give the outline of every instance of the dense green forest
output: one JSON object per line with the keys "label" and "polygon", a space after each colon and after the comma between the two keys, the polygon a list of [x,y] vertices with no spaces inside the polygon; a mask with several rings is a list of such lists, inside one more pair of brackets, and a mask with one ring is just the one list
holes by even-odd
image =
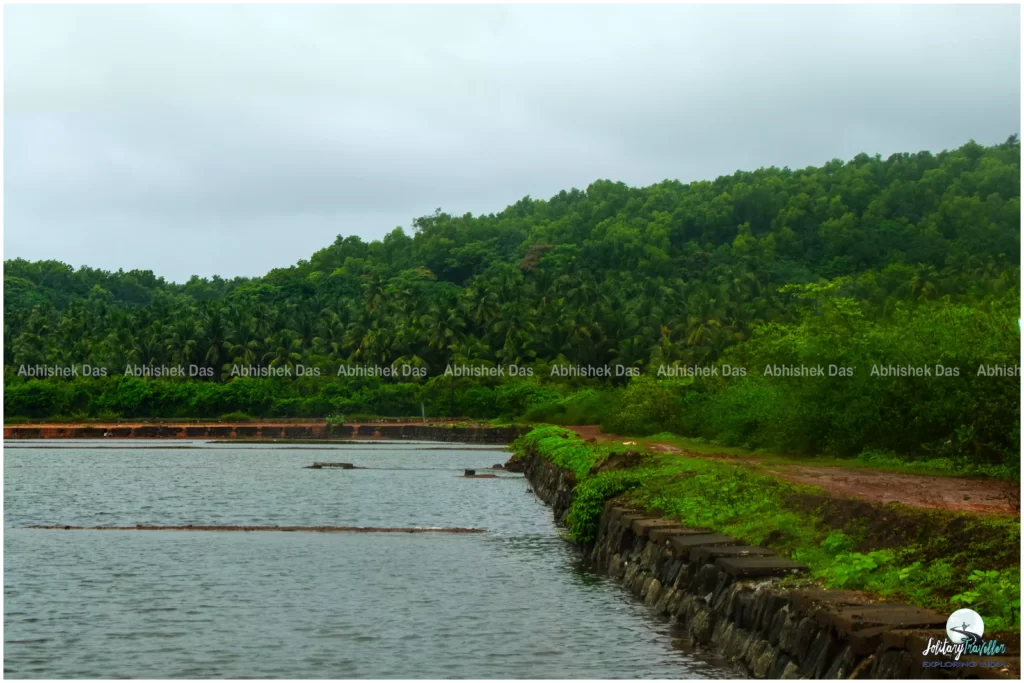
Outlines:
{"label": "dense green forest", "polygon": [[[857,157],[805,169],[769,168],[686,184],[671,180],[640,189],[604,180],[542,200],[524,198],[497,214],[453,216],[440,211],[415,220],[412,236],[397,228],[378,242],[342,236],[307,260],[257,278],[194,278],[183,284],[167,282],[148,271],[109,272],[48,261],[6,260],[4,283],[4,410],[7,418],[214,417],[237,410],[254,416],[419,415],[423,402],[429,415],[599,423],[625,434],[669,431],[736,444],[848,456],[871,448],[1011,464],[1019,461],[1020,146],[1016,136],[990,148],[971,142],[953,151]],[[454,378],[442,374],[449,364],[532,367],[532,377]],[[552,365],[636,367],[642,377],[551,378]],[[17,374],[22,366],[84,366],[107,369],[107,377],[33,378]],[[273,379],[231,376],[232,365],[319,369],[321,375]],[[767,377],[764,368],[785,365],[848,366],[851,376]],[[126,366],[204,367],[203,377],[161,379],[125,377]],[[658,367],[670,365],[747,368],[744,376],[660,377]],[[398,377],[337,377],[342,363],[405,367]],[[872,375],[872,365],[931,367],[930,377]],[[980,366],[1012,369],[1010,377],[979,375]],[[933,370],[957,367],[956,377]]]}

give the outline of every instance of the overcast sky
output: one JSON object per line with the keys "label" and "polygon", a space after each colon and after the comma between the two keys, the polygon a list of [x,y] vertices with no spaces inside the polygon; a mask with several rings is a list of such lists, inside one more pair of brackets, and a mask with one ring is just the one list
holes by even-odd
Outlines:
{"label": "overcast sky", "polygon": [[1020,26],[1018,6],[518,6],[9,6],[5,7],[4,258],[58,259],[77,267],[143,268],[179,282],[193,275],[251,276],[307,258],[341,234],[373,239],[439,207],[451,213],[493,213],[527,195],[541,198],[603,178],[644,186],[669,177],[687,182],[769,165],[801,167],[858,154],[950,149],[966,142],[997,143],[1020,130]]}

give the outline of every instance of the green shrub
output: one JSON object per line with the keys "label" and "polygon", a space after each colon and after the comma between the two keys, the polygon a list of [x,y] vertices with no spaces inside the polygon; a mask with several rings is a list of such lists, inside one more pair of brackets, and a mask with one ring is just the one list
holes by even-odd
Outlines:
{"label": "green shrub", "polygon": [[972,608],[985,614],[986,629],[990,631],[1019,629],[1020,605],[1020,572],[992,570],[974,570],[968,577],[969,589],[952,597],[951,602],[959,606]]}
{"label": "green shrub", "polygon": [[588,543],[594,540],[599,520],[606,502],[610,499],[628,492],[639,486],[646,476],[642,470],[629,469],[610,472],[583,480],[574,490],[574,500],[566,519],[570,537],[577,542]]}
{"label": "green shrub", "polygon": [[856,552],[839,553],[836,557],[832,566],[825,572],[833,585],[842,588],[866,588],[871,574],[886,567],[895,560],[895,552],[888,549],[881,549],[864,554]]}
{"label": "green shrub", "polygon": [[828,553],[837,555],[849,552],[854,547],[854,540],[842,532],[837,532],[830,533],[821,543],[821,547]]}
{"label": "green shrub", "polygon": [[594,389],[583,389],[566,396],[534,405],[524,415],[525,421],[578,425],[598,424],[607,419],[608,409],[615,399],[607,392]]}
{"label": "green shrub", "polygon": [[692,379],[672,380],[657,380],[645,375],[632,378],[627,386],[617,392],[602,424],[603,431],[625,435],[642,436],[673,429],[681,411],[683,394],[692,383]]}

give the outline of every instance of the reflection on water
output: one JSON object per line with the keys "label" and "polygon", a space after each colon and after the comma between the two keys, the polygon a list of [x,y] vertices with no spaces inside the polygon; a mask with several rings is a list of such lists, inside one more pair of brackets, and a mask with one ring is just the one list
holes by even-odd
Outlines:
{"label": "reflection on water", "polygon": [[[5,670],[7,677],[276,677],[317,678],[722,677],[732,674],[672,648],[669,627],[616,584],[578,568],[576,552],[559,537],[548,509],[527,493],[523,478],[505,473],[499,479],[464,479],[458,476],[466,466],[481,469],[506,459],[502,451],[486,449],[422,450],[411,444],[339,448],[336,456],[293,446],[203,447],[160,451],[136,446],[105,450],[68,447],[5,451]],[[481,535],[82,531],[31,530],[25,524],[240,524],[483,527],[489,532]],[[313,459],[350,461],[366,470],[306,470]]]}

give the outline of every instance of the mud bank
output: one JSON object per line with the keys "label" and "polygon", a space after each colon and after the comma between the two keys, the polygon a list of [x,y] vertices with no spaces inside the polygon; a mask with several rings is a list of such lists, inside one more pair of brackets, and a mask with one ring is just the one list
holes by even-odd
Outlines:
{"label": "mud bank", "polygon": [[[968,666],[936,668],[937,657],[923,655],[930,638],[944,640],[947,615],[908,605],[880,602],[861,592],[783,585],[783,578],[804,575],[806,568],[763,548],[750,547],[710,529],[690,529],[676,522],[610,503],[604,507],[594,543],[584,548],[584,557],[592,569],[615,578],[657,613],[678,621],[688,642],[715,650],[757,678],[785,679],[804,678],[1019,678],[1019,655],[984,658],[961,656],[960,661]],[[525,473],[538,497],[551,506],[556,520],[563,524],[573,500],[574,476],[535,455],[508,464]],[[985,666],[994,662],[1006,664],[1009,668]]]}
{"label": "mud bank", "polygon": [[525,428],[513,427],[455,426],[412,424],[350,424],[334,426],[321,423],[293,424],[258,423],[238,424],[211,424],[161,424],[135,425],[113,424],[65,425],[13,425],[4,427],[4,439],[35,439],[168,438],[196,439],[201,438],[234,439],[334,439],[341,438],[419,440],[455,443],[486,444],[509,444],[524,432]]}

